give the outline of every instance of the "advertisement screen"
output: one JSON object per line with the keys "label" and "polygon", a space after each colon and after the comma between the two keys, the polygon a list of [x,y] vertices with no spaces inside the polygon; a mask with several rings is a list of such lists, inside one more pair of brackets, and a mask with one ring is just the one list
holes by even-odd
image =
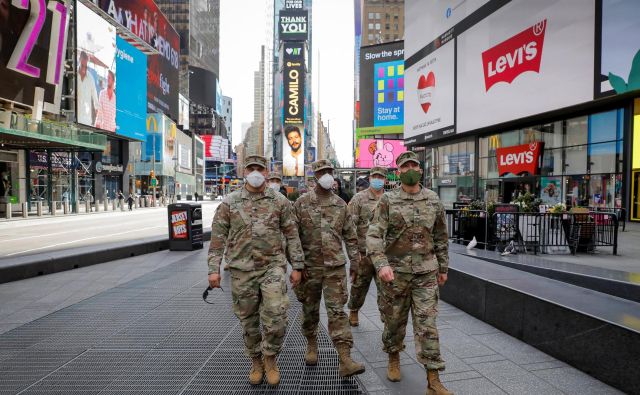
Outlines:
{"label": "advertisement screen", "polygon": [[77,122],[89,126],[115,133],[116,129],[116,108],[117,104],[116,89],[116,28],[82,3],[78,3],[76,8],[77,22],[77,67],[78,73],[76,83]]}
{"label": "advertisement screen", "polygon": [[[34,106],[36,95],[36,88],[44,88],[44,111],[52,113],[59,113],[63,64],[66,51],[69,16],[67,2],[50,2],[49,8],[42,2],[32,2],[1,0],[0,5],[0,98],[28,106]],[[29,27],[39,24],[41,28],[37,30]]]}
{"label": "advertisement screen", "polygon": [[426,135],[431,132],[452,133],[455,122],[454,118],[455,98],[454,84],[455,72],[453,67],[455,54],[453,41],[450,41],[407,68],[405,77],[406,85],[405,91],[406,95],[404,138],[409,140],[421,135]]}
{"label": "advertisement screen", "polygon": [[148,80],[147,107],[149,113],[163,113],[168,115],[173,119],[177,119],[179,114],[178,104],[179,84],[179,68],[180,38],[178,34],[158,7],[152,0],[94,0],[106,13],[158,51],[159,55],[148,57],[148,71],[147,76]]}
{"label": "advertisement screen", "polygon": [[356,161],[356,167],[361,168],[371,168],[377,166],[388,168],[392,168],[395,167],[395,161],[398,156],[407,150],[402,140],[361,139],[359,142],[359,155]]}
{"label": "advertisement screen", "polygon": [[589,101],[593,99],[593,88],[587,81],[592,81],[594,72],[594,33],[595,7],[594,0],[543,0],[535,1],[513,0],[457,37],[457,133],[468,131]]}
{"label": "advertisement screen", "polygon": [[146,124],[147,133],[146,138],[143,144],[141,155],[141,161],[146,162],[155,160],[155,164],[162,164],[162,173],[157,173],[167,176],[172,176],[175,174],[176,148],[176,140],[177,128],[175,123],[163,114],[148,114]]}
{"label": "advertisement screen", "polygon": [[403,42],[398,42],[364,47],[360,51],[360,106],[359,127],[360,133],[372,134],[393,133],[402,133],[402,127],[404,120],[404,90],[405,82],[403,52]]}
{"label": "advertisement screen", "polygon": [[221,136],[203,135],[199,137],[201,137],[204,143],[205,151],[205,159],[212,161],[224,161],[229,158],[228,151],[228,139],[226,139]]}
{"label": "advertisement screen", "polygon": [[284,176],[304,176],[304,165],[305,161],[304,148],[304,124],[286,124],[284,128],[283,135],[284,140],[283,147],[283,167],[282,171]]}
{"label": "advertisement screen", "polygon": [[189,66],[189,98],[192,103],[203,104],[218,110],[217,105],[217,86],[218,86],[216,74],[208,70],[199,67]]}
{"label": "advertisement screen", "polygon": [[305,10],[296,10],[290,9],[280,11],[279,16],[279,38],[283,41],[306,41],[308,37],[308,12]]}
{"label": "advertisement screen", "polygon": [[601,96],[606,93],[614,93],[619,94],[640,89],[640,39],[640,23],[638,23],[638,15],[640,15],[640,2],[635,0],[602,0],[602,22],[600,79],[596,81],[596,92]]}
{"label": "advertisement screen", "polygon": [[124,82],[118,85],[116,92],[116,134],[125,137],[141,141],[146,139],[145,122],[147,106],[146,107],[147,80],[139,77],[145,75],[147,68],[147,56],[123,39],[118,36],[116,40],[117,49],[116,56],[116,60],[117,78]]}

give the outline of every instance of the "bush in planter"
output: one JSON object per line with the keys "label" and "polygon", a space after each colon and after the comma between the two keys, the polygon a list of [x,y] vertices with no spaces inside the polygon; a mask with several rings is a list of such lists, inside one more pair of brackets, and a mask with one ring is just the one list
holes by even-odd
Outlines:
{"label": "bush in planter", "polygon": [[529,192],[523,194],[519,194],[517,198],[512,201],[511,200],[511,204],[517,205],[521,212],[528,213],[535,212],[539,212],[539,207],[542,203],[541,199],[537,197]]}

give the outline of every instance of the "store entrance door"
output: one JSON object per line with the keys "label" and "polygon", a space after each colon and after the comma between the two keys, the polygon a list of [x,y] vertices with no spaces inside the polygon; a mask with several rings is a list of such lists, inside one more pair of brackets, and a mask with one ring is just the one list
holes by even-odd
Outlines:
{"label": "store entrance door", "polygon": [[632,173],[632,185],[631,208],[631,220],[636,221],[640,221],[640,170],[634,170]]}
{"label": "store entrance door", "polygon": [[505,179],[502,180],[502,195],[503,199],[502,203],[509,203],[515,199],[519,194],[529,192],[537,195],[535,177],[517,177],[519,178]]}

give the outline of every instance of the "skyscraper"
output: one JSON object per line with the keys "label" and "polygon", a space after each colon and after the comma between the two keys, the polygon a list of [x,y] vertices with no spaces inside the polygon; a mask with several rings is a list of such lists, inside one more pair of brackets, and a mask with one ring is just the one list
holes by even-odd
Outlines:
{"label": "skyscraper", "polygon": [[356,0],[356,4],[361,3],[360,20],[355,20],[356,24],[360,24],[362,35],[362,46],[402,40],[404,36],[404,0]]}

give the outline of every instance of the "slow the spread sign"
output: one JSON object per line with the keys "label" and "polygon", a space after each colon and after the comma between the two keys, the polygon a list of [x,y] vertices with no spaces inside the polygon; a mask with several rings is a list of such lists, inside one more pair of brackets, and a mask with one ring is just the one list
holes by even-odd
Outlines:
{"label": "slow the spread sign", "polygon": [[539,174],[540,165],[542,162],[541,158],[544,142],[532,142],[532,143],[521,145],[496,149],[497,160],[498,164],[499,176],[503,176],[508,173],[519,175],[525,173],[532,175]]}
{"label": "slow the spread sign", "polygon": [[188,237],[187,220],[187,211],[182,210],[180,211],[172,211],[171,216],[171,223],[173,238],[176,239],[185,239]]}

